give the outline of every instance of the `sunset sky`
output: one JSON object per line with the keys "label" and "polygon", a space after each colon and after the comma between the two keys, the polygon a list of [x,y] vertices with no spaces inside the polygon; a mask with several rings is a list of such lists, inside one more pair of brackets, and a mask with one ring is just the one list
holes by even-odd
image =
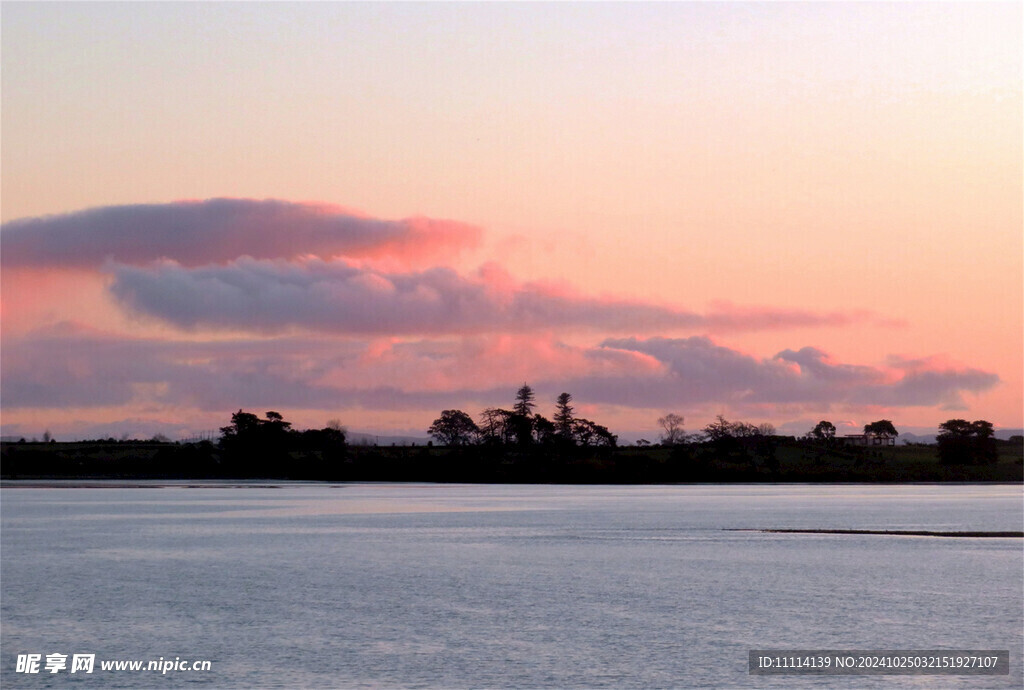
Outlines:
{"label": "sunset sky", "polygon": [[657,438],[657,417],[676,411],[694,432],[719,414],[801,435],[826,418],[847,434],[884,417],[902,430],[930,433],[946,418],[988,419],[999,428],[1024,427],[1024,355],[1022,16],[1021,3],[323,3],[4,3],[2,7],[2,229],[0,233],[0,401],[3,435],[184,437],[226,425],[233,410],[279,411],[301,429],[339,418],[351,431],[422,436],[443,408],[511,407],[517,387],[529,382],[548,416],[560,391],[572,392],[578,412],[627,437]]}

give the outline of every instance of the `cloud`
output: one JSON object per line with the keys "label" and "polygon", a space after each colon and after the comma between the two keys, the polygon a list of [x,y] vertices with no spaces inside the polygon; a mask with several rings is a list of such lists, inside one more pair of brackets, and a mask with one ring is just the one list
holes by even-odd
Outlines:
{"label": "cloud", "polygon": [[19,338],[5,338],[0,370],[5,409],[121,406],[144,398],[149,402],[222,410],[266,400],[297,406],[329,406],[338,404],[337,392],[318,381],[341,362],[354,361],[360,352],[357,344],[294,339],[188,342],[122,337],[74,324],[62,324]]}
{"label": "cloud", "polygon": [[480,229],[453,221],[416,218],[394,221],[371,218],[329,204],[243,199],[212,200],[102,207],[60,215],[15,220],[0,228],[3,267],[8,278],[6,287],[14,306],[29,299],[25,276],[71,269],[112,274],[110,290],[120,305],[180,328],[279,333],[292,329],[363,335],[434,335],[444,333],[528,332],[547,329],[592,329],[613,333],[643,333],[699,329],[715,333],[815,326],[834,327],[873,320],[869,313],[811,311],[721,304],[704,313],[659,304],[583,295],[564,285],[518,282],[496,264],[487,264],[471,276],[440,266],[413,271],[412,266],[479,243]]}
{"label": "cloud", "polygon": [[866,310],[820,313],[791,309],[766,309],[762,307],[735,305],[726,301],[713,301],[708,319],[708,326],[718,332],[742,330],[767,330],[800,327],[841,326],[857,323],[869,322],[875,325],[890,328],[906,327],[905,320],[882,318]]}
{"label": "cloud", "polygon": [[[78,324],[64,323],[19,337],[4,337],[4,356],[0,361],[0,379],[4,410],[163,406],[168,409],[186,408],[221,413],[242,407],[334,410],[357,407],[379,410],[424,409],[465,403],[465,390],[451,384],[459,374],[452,366],[467,351],[461,343],[400,343],[382,350],[375,342],[344,339],[292,337],[191,341],[123,337]],[[448,378],[429,375],[442,360],[448,365]],[[493,387],[491,378],[483,387]]]}
{"label": "cloud", "polygon": [[542,399],[553,399],[560,391],[572,392],[579,405],[604,404],[638,409],[717,410],[773,416],[780,411],[818,413],[833,407],[887,407],[942,406],[995,386],[1000,379],[993,373],[947,365],[927,370],[919,365],[912,371],[834,362],[817,349],[786,350],[771,358],[757,358],[703,338],[610,338],[596,347],[567,345],[554,339],[511,336],[385,342],[293,337],[205,342],[126,339],[76,326],[64,325],[5,341],[0,373],[5,409],[158,406],[204,410],[220,414],[242,407],[258,409],[311,409],[438,410],[457,406],[474,414],[487,405],[509,405],[515,390],[525,380],[532,384]]}
{"label": "cloud", "polygon": [[826,354],[814,348],[782,351],[772,358],[757,358],[717,344],[707,337],[676,339],[657,337],[646,339],[629,338],[604,340],[599,349],[647,354],[657,360],[664,368],[644,375],[621,376],[605,374],[580,377],[562,384],[579,393],[579,397],[606,404],[652,407],[727,405],[733,408],[764,410],[768,406],[803,407],[820,410],[835,405],[874,405],[892,407],[948,405],[960,402],[964,393],[979,393],[990,389],[1000,382],[996,374],[972,368],[945,367],[908,371],[832,362]]}
{"label": "cloud", "polygon": [[631,338],[605,340],[597,349],[639,353],[652,357],[664,367],[642,375],[621,376],[605,374],[581,377],[561,383],[582,398],[608,404],[654,407],[725,405],[733,409],[756,409],[762,414],[771,407],[788,409],[826,409],[832,405],[928,406],[961,402],[965,393],[978,393],[990,389],[1000,381],[995,374],[975,369],[950,367],[902,372],[893,369],[831,361],[824,352],[810,347],[797,350],[784,350],[771,358],[760,358],[717,344],[706,336],[682,339],[658,338],[641,339]]}
{"label": "cloud", "polygon": [[830,325],[856,322],[856,316],[764,308],[742,312],[751,318],[740,318],[732,311],[705,314],[642,302],[584,296],[564,287],[533,283],[517,283],[491,265],[468,277],[444,267],[414,272],[388,272],[342,260],[269,261],[244,258],[225,264],[190,268],[168,260],[148,266],[107,265],[113,275],[112,294],[130,309],[185,329],[225,329],[272,333],[294,328],[331,333],[389,335],[534,331],[548,329],[586,329],[640,333],[673,329],[752,330],[787,326]]}
{"label": "cloud", "polygon": [[453,221],[422,218],[384,220],[366,217],[334,205],[283,201],[221,198],[198,201],[101,207],[59,215],[20,219],[4,224],[0,232],[3,266],[99,268],[104,262],[113,261],[123,264],[142,264],[165,258],[187,266],[224,262],[243,256],[266,259],[277,258],[390,255],[408,259],[441,254],[479,243],[481,229]]}
{"label": "cloud", "polygon": [[[765,358],[737,351],[708,337],[663,337],[695,332],[709,334],[862,324],[894,326],[865,311],[821,312],[715,302],[702,312],[665,304],[584,294],[564,284],[519,281],[494,262],[470,273],[438,265],[437,259],[478,242],[481,230],[458,222],[417,218],[393,221],[370,218],[332,205],[269,200],[213,199],[205,201],[107,207],[7,223],[0,230],[4,274],[2,386],[4,410],[90,409],[189,410],[218,415],[241,407],[261,409],[416,411],[508,405],[516,387],[528,380],[546,400],[569,390],[582,405],[740,414],[753,411],[759,416],[818,414],[829,409],[964,408],[964,396],[989,390],[1000,382],[997,374],[932,357],[895,356],[878,365],[837,362],[817,347],[796,347]],[[71,317],[125,332],[113,334],[82,326],[36,327]],[[579,333],[590,333],[600,345],[580,345]],[[160,325],[125,319],[123,309]]]}

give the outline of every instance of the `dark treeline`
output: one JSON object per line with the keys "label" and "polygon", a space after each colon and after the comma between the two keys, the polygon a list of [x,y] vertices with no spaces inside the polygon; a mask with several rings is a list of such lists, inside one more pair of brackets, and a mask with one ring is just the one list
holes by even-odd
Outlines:
{"label": "dark treeline", "polygon": [[231,424],[221,428],[219,442],[174,443],[162,438],[147,441],[107,440],[72,443],[3,443],[1,469],[3,478],[32,477],[83,477],[136,478],[342,480],[348,449],[345,431],[336,423],[330,423],[326,428],[297,431],[277,411],[268,411],[263,419],[254,414],[240,410],[231,416]]}
{"label": "dark treeline", "polygon": [[517,392],[514,407],[510,410],[499,408],[488,408],[481,413],[479,425],[462,410],[444,410],[429,428],[429,434],[442,445],[460,447],[474,444],[494,447],[523,449],[538,445],[548,450],[564,451],[579,447],[616,448],[618,438],[605,427],[587,419],[575,416],[571,394],[561,393],[556,400],[556,413],[551,421],[535,411],[535,394],[530,386],[524,384]]}
{"label": "dark treeline", "polygon": [[960,419],[951,419],[940,425],[940,432],[937,437],[938,451],[940,459],[944,464],[991,464],[998,460],[998,450],[993,425],[985,420],[970,422]]}
{"label": "dark treeline", "polygon": [[889,419],[865,424],[864,433],[837,438],[835,425],[823,420],[801,438],[777,435],[772,425],[730,421],[721,416],[697,433],[686,434],[683,417],[671,412],[659,419],[660,439],[623,447],[606,427],[576,415],[569,392],[558,396],[551,420],[538,413],[534,391],[525,384],[517,393],[511,409],[487,408],[475,420],[462,410],[444,410],[428,429],[434,441],[418,446],[349,445],[340,422],[330,422],[325,428],[298,431],[275,410],[262,416],[238,409],[216,442],[174,443],[162,437],[150,441],[30,442],[0,444],[2,478],[268,479],[338,481],[402,481],[511,483],[819,482],[1022,481],[1024,439],[995,440],[993,426],[985,421],[949,420],[940,425],[937,445],[894,445],[898,432]]}
{"label": "dark treeline", "polygon": [[254,414],[240,410],[231,416],[231,424],[220,429],[219,456],[219,471],[227,476],[242,477],[337,480],[342,478],[341,473],[347,454],[346,434],[338,423],[330,423],[326,428],[297,431],[277,411],[269,411],[262,420]]}

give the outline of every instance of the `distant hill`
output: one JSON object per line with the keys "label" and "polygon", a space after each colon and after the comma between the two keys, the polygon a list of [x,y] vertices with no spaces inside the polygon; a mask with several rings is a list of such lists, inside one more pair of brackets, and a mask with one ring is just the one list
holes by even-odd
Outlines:
{"label": "distant hill", "polygon": [[907,432],[901,432],[897,440],[899,444],[908,443],[934,444],[937,443],[937,434],[926,434],[920,435]]}
{"label": "distant hill", "polygon": [[[898,443],[907,442],[912,443],[937,444],[937,434],[929,434],[919,435],[907,432],[899,434]],[[1024,435],[1024,429],[1000,429],[995,431],[995,438],[1008,441],[1011,436],[1016,436]]]}
{"label": "distant hill", "polygon": [[358,446],[365,445],[392,446],[390,445],[403,446],[407,446],[411,445],[424,446],[428,444],[432,439],[428,437],[395,435],[380,435],[358,432],[346,432],[346,439],[349,444]]}

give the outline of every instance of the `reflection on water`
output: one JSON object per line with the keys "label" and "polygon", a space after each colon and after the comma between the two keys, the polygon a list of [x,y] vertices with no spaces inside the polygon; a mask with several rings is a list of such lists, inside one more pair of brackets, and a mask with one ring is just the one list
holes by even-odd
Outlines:
{"label": "reflection on water", "polygon": [[[38,686],[43,679],[13,673],[17,653],[95,652],[98,658],[185,658],[214,660],[212,673],[149,678],[128,672],[105,672],[104,687],[139,687],[200,682],[216,687],[790,687],[796,679],[747,676],[747,650],[757,648],[1011,649],[1011,677],[857,677],[856,687],[1021,687],[1023,556],[1020,540],[727,532],[732,528],[1019,530],[1024,521],[1020,486],[699,486],[609,487],[352,484],[348,485],[179,486],[133,488],[3,488],[2,513],[2,679],[5,687]],[[799,678],[799,686],[831,687],[838,679]],[[45,679],[59,685],[71,677]]]}

